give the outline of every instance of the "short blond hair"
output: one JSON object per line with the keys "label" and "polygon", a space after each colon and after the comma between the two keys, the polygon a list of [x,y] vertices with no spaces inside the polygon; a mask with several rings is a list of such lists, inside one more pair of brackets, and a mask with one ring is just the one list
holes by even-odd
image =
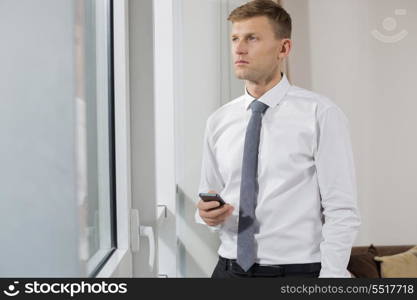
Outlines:
{"label": "short blond hair", "polygon": [[271,22],[273,26],[275,34],[278,39],[287,38],[291,38],[292,25],[292,21],[290,16],[287,12],[282,6],[275,2],[271,0],[253,0],[243,5],[238,7],[231,12],[227,19],[233,23],[237,21],[241,21],[252,17],[261,16],[266,16]]}

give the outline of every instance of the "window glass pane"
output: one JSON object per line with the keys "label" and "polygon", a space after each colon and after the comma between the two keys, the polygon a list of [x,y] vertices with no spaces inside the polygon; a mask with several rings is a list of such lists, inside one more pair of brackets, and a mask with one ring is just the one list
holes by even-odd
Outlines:
{"label": "window glass pane", "polygon": [[86,1],[77,1],[77,26],[78,51],[76,51],[77,59],[77,71],[78,96],[85,102],[86,134],[86,187],[87,206],[85,210],[87,214],[85,228],[84,252],[87,257],[87,271],[90,275],[103,261],[109,253],[113,246],[111,230],[112,222],[111,201],[114,201],[112,194],[112,177],[111,160],[112,156],[110,144],[111,124],[109,105],[111,98],[110,61],[110,21],[109,2],[101,0],[90,0]]}
{"label": "window glass pane", "polygon": [[75,122],[74,103],[74,89],[75,85],[74,66],[74,0],[0,0],[0,134],[1,138],[0,161],[0,277],[78,277],[83,274],[80,268],[78,242],[79,233],[75,183],[74,126]]}

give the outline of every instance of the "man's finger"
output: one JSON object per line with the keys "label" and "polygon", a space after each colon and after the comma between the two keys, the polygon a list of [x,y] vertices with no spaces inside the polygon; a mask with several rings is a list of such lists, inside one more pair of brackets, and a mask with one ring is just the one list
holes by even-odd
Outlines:
{"label": "man's finger", "polygon": [[200,214],[205,217],[211,218],[215,218],[221,215],[227,211],[230,206],[226,204],[226,205],[223,206],[213,210],[200,210]]}
{"label": "man's finger", "polygon": [[224,206],[218,209],[212,211],[208,211],[200,210],[200,216],[207,219],[214,220],[219,218],[226,217],[231,214],[232,210],[233,212],[233,207],[228,204],[225,204]]}
{"label": "man's finger", "polygon": [[206,202],[202,200],[201,199],[198,203],[197,207],[200,209],[204,210],[208,211],[207,210],[215,208],[220,206],[220,203],[217,201],[212,201]]}
{"label": "man's finger", "polygon": [[207,224],[211,226],[216,225],[217,225],[224,222],[232,213],[233,212],[233,208],[231,205],[230,207],[227,211],[220,215],[214,218],[208,218],[208,217],[203,218],[203,219]]}

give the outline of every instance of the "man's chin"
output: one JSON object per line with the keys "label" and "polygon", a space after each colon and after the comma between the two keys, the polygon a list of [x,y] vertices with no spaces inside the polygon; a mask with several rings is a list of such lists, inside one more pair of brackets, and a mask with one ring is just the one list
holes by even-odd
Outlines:
{"label": "man's chin", "polygon": [[247,74],[244,72],[235,72],[235,76],[237,79],[246,80],[248,78],[248,74]]}

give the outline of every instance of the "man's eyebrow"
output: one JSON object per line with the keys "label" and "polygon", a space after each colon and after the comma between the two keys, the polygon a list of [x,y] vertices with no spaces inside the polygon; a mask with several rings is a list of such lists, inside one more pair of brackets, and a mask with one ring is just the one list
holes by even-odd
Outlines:
{"label": "man's eyebrow", "polygon": [[[255,35],[257,35],[257,33],[253,32],[248,33],[244,34],[244,36]],[[237,34],[232,34],[231,37],[235,37],[239,35]]]}

